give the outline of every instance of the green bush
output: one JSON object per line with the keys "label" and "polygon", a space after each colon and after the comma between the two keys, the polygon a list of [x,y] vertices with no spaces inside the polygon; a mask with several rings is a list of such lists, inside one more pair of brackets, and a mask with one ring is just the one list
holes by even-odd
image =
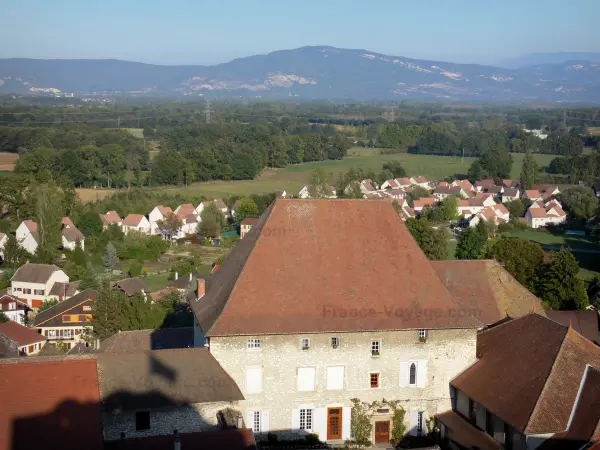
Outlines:
{"label": "green bush", "polygon": [[269,432],[267,435],[267,440],[270,444],[274,444],[278,442],[278,437],[275,433]]}
{"label": "green bush", "polygon": [[306,443],[309,445],[316,445],[320,443],[320,440],[318,434],[313,433],[306,435]]}

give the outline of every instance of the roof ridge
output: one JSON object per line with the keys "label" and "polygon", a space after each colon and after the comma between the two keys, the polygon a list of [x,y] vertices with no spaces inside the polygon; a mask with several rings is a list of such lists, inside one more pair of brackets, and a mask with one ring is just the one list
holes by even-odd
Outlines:
{"label": "roof ridge", "polygon": [[571,327],[564,327],[562,324],[561,326],[567,329],[562,339],[561,345],[554,358],[550,370],[547,375],[542,389],[538,395],[535,404],[533,408],[529,414],[526,424],[523,430],[525,435],[531,423],[532,418],[537,410],[545,391],[547,390],[549,381],[554,371],[556,363],[564,348],[570,328]]}
{"label": "roof ridge", "polygon": [[[528,317],[532,315],[534,315],[543,319],[546,318],[534,312],[530,312],[520,317],[514,318],[510,320],[499,324],[492,327],[489,327],[479,332],[479,335],[493,331],[512,323],[523,320]],[[559,322],[554,322],[557,324],[563,327],[565,327],[563,325],[558,323]]]}
{"label": "roof ridge", "polygon": [[[219,322],[224,312],[227,307],[232,296],[237,286],[237,280],[239,280],[246,269],[247,263],[255,250],[259,240],[258,236],[253,243],[248,255],[245,259],[241,269],[235,278],[233,285],[233,287],[229,293],[226,301],[218,316],[209,329],[205,332],[205,336],[209,336],[211,331]],[[292,201],[292,199],[288,199],[276,198],[272,205],[267,209],[266,214],[262,223],[259,231],[257,226],[256,228],[260,236],[260,234],[264,226],[267,222],[273,211],[278,202],[282,202],[287,200]]]}
{"label": "roof ridge", "polygon": [[[62,301],[59,301],[57,304],[50,307],[43,311],[37,313],[36,318],[41,314],[42,314],[48,311],[51,311],[52,309],[62,305],[65,302],[88,291],[93,291],[99,294],[98,292],[93,289],[89,288],[88,288]],[[71,309],[72,309],[88,299],[89,298],[85,298],[85,299],[78,303],[66,309],[62,312],[65,312]],[[56,315],[51,317],[50,317],[37,325],[38,326],[45,322],[52,319],[52,318],[56,317],[61,314],[60,313]],[[35,317],[34,319],[34,324],[35,322]]]}

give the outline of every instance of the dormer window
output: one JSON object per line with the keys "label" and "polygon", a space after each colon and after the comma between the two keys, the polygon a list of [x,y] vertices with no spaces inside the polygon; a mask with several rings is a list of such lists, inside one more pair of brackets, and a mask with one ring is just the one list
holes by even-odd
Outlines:
{"label": "dormer window", "polygon": [[250,350],[260,350],[261,348],[261,340],[256,338],[252,338],[247,340],[247,349]]}
{"label": "dormer window", "polygon": [[371,352],[372,356],[379,356],[380,354],[381,347],[380,342],[379,340],[373,340],[371,344]]}
{"label": "dormer window", "polygon": [[302,338],[301,342],[301,346],[302,350],[306,350],[310,349],[310,338]]}
{"label": "dormer window", "polygon": [[332,348],[336,349],[339,348],[340,344],[340,338],[338,337],[332,337],[331,340],[331,344]]}

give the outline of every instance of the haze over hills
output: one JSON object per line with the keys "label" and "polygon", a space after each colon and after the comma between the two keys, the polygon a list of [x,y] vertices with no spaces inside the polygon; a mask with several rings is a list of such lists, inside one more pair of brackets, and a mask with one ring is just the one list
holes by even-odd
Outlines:
{"label": "haze over hills", "polygon": [[0,92],[9,93],[55,94],[62,93],[111,95],[116,94],[197,96],[201,95],[239,97],[298,97],[304,99],[368,99],[391,100],[415,99],[453,101],[551,102],[600,103],[600,62],[577,60],[558,63],[531,65],[517,70],[490,66],[412,59],[366,51],[319,46],[277,51],[266,55],[255,55],[212,66],[163,66],[116,60],[56,60],[0,59]]}
{"label": "haze over hills", "polygon": [[508,69],[518,69],[531,66],[545,64],[563,64],[569,61],[579,61],[600,62],[600,52],[555,52],[553,53],[536,53],[514,58],[506,59],[500,62],[498,66]]}

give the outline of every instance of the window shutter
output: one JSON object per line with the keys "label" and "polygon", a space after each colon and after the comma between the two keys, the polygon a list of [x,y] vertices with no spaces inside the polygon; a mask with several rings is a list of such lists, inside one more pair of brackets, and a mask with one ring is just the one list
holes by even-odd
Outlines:
{"label": "window shutter", "polygon": [[409,434],[412,436],[417,436],[418,413],[418,411],[411,411],[410,414],[410,425]]}
{"label": "window shutter", "polygon": [[409,386],[409,377],[410,363],[406,362],[400,362],[400,387],[404,387]]}
{"label": "window shutter", "polygon": [[326,377],[326,385],[328,390],[340,390],[344,389],[344,366],[331,366],[327,368]]}
{"label": "window shutter", "polygon": [[247,393],[258,393],[262,392],[262,367],[248,367],[246,370],[246,389]]}
{"label": "window shutter", "polygon": [[261,432],[269,432],[270,428],[269,427],[269,420],[270,418],[269,411],[264,411],[262,412],[261,413]]}
{"label": "window shutter", "polygon": [[298,391],[315,391],[315,368],[298,368]]}
{"label": "window shutter", "polygon": [[417,387],[422,388],[426,387],[427,381],[427,365],[428,361],[426,360],[419,360],[417,366]]}
{"label": "window shutter", "polygon": [[248,411],[247,414],[246,428],[254,429],[253,428],[253,419],[254,411]]}
{"label": "window shutter", "polygon": [[298,432],[300,429],[300,410],[298,409],[292,409],[292,427],[291,425],[292,431]]}
{"label": "window shutter", "polygon": [[313,428],[313,432],[319,435],[319,439],[324,442],[327,440],[327,408],[314,408]]}
{"label": "window shutter", "polygon": [[346,440],[350,439],[351,431],[351,407],[343,407],[342,410],[342,440]]}

